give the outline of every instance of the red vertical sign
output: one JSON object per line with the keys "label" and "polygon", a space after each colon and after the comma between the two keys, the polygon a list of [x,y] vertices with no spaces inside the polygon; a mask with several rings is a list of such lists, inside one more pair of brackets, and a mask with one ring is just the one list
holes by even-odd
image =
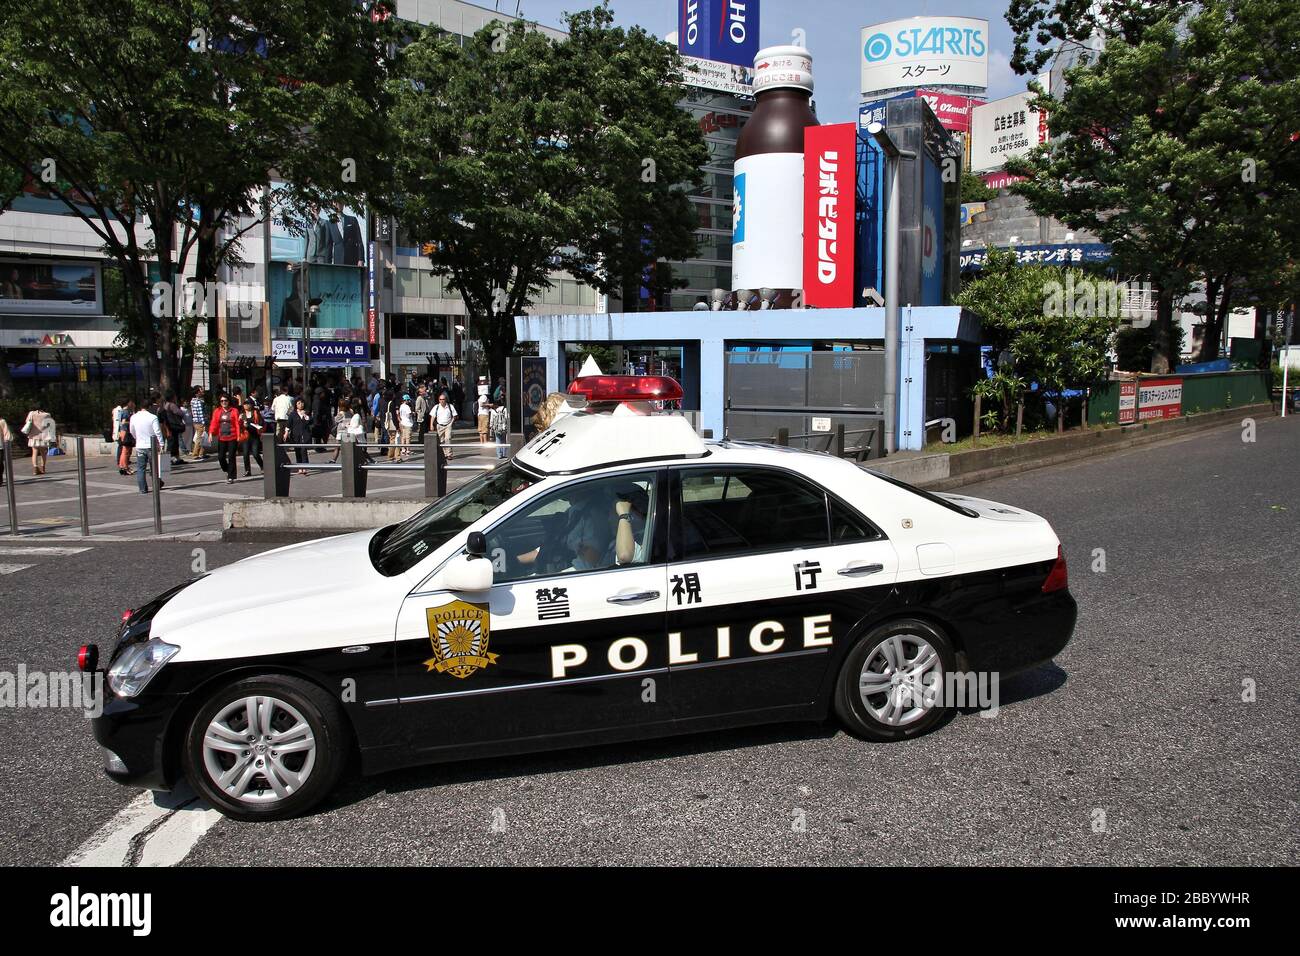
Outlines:
{"label": "red vertical sign", "polygon": [[856,149],[858,132],[856,123],[844,123],[805,128],[803,246],[804,304],[809,307],[828,308],[850,308],[854,305]]}

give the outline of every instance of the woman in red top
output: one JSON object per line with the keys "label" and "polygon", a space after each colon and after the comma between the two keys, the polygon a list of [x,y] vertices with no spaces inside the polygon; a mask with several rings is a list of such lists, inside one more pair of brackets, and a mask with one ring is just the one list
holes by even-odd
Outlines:
{"label": "woman in red top", "polygon": [[237,453],[247,435],[241,420],[240,410],[232,405],[228,396],[222,394],[218,406],[214,411],[208,429],[210,435],[218,441],[219,462],[221,469],[227,473],[229,483],[234,483],[237,475]]}

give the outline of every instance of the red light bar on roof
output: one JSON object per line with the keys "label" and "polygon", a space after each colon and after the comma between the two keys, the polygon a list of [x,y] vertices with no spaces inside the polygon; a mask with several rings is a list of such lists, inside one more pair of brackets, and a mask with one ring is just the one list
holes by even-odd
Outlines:
{"label": "red light bar on roof", "polygon": [[683,397],[683,389],[675,379],[665,376],[601,375],[580,377],[574,380],[569,387],[569,394],[583,395],[590,402],[659,401],[678,400]]}

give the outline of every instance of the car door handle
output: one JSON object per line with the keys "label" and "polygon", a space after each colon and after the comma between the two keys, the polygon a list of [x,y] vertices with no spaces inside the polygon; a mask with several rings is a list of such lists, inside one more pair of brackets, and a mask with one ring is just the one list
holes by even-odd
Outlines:
{"label": "car door handle", "polygon": [[648,591],[616,594],[607,598],[607,603],[622,604],[635,604],[656,599],[660,597],[660,592],[652,590]]}
{"label": "car door handle", "polygon": [[844,576],[853,576],[866,575],[878,573],[884,570],[883,564],[879,563],[864,564],[860,563],[854,563],[838,570],[838,574]]}

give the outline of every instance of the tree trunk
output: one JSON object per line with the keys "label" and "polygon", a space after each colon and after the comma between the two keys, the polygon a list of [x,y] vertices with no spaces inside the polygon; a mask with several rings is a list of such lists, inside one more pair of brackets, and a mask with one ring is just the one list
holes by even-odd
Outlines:
{"label": "tree trunk", "polygon": [[1176,366],[1178,359],[1177,349],[1172,332],[1173,318],[1173,296],[1171,291],[1163,285],[1158,285],[1156,315],[1154,322],[1153,343],[1153,351],[1150,371],[1157,374],[1167,374]]}
{"label": "tree trunk", "polygon": [[123,282],[128,294],[128,300],[133,304],[142,332],[145,355],[145,376],[146,386],[152,388],[158,387],[160,380],[157,356],[158,343],[154,324],[153,305],[146,271],[125,264],[122,269]]}
{"label": "tree trunk", "polygon": [[1206,279],[1205,296],[1205,321],[1202,327],[1202,339],[1197,354],[1197,360],[1201,362],[1213,361],[1219,354],[1219,341],[1222,330],[1218,322],[1218,304],[1221,288],[1225,299],[1228,295],[1227,290],[1217,278]]}

